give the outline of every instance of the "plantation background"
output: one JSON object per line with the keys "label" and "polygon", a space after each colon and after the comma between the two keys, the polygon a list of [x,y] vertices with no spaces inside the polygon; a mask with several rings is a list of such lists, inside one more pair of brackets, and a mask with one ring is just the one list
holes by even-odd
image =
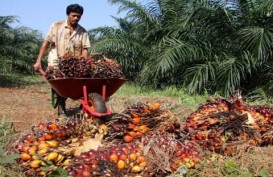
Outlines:
{"label": "plantation background", "polygon": [[[127,0],[108,0],[109,3],[118,5],[120,12],[124,13],[126,17],[120,18],[114,17],[119,27],[110,27],[106,26],[88,30],[92,46],[89,52],[104,52],[110,58],[116,59],[122,66],[125,75],[130,81],[142,86],[148,86],[154,89],[163,89],[170,86],[181,89],[190,94],[219,94],[228,97],[238,90],[251,99],[268,99],[272,94],[272,43],[273,39],[272,26],[272,0],[250,0],[242,1],[230,0],[226,1],[212,0],[150,0],[143,4]],[[13,73],[24,73],[33,74],[32,68],[42,41],[42,36],[36,30],[25,27],[11,28],[12,24],[19,19],[13,16],[0,16],[0,73],[4,74]],[[43,60],[46,64],[46,55]]]}

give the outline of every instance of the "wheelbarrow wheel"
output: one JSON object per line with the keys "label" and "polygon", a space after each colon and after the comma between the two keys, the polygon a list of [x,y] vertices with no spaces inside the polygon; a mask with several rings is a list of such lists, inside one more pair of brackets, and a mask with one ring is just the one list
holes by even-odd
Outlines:
{"label": "wheelbarrow wheel", "polygon": [[96,93],[89,93],[88,96],[88,100],[90,107],[92,107],[93,108],[95,112],[102,113],[106,113],[107,111],[106,105],[104,100],[100,94]]}

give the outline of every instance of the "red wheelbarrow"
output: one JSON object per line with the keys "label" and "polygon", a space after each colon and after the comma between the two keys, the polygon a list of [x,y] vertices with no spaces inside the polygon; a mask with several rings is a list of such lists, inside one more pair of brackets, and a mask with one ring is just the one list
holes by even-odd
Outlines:
{"label": "red wheelbarrow", "polygon": [[[59,95],[65,98],[70,98],[79,102],[82,106],[83,113],[87,113],[93,117],[103,117],[111,115],[113,113],[105,106],[105,99],[113,95],[128,79],[116,78],[66,78],[64,79],[60,79],[48,80],[49,83],[53,90]],[[38,69],[42,76],[45,76],[45,72],[41,69]]]}

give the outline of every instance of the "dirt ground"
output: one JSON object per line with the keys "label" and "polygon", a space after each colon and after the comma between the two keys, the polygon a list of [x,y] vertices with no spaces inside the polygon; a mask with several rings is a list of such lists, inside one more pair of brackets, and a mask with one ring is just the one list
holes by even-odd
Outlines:
{"label": "dirt ground", "polygon": [[[53,121],[58,118],[57,109],[54,109],[51,105],[51,91],[48,83],[42,83],[44,84],[33,85],[21,87],[3,88],[0,87],[0,118],[4,118],[7,122],[13,122],[16,130],[23,131],[28,129],[32,126],[36,125],[41,122]],[[124,97],[118,96],[113,95],[106,104],[109,109],[114,113],[119,113],[127,107],[139,101],[144,102],[150,101],[152,102],[156,101],[161,103],[161,109],[170,109],[182,118],[185,118],[192,110],[181,107],[181,104],[178,99],[171,98],[167,97],[153,98],[149,98],[133,96]],[[71,111],[75,110],[79,107],[79,103],[76,101],[71,99],[67,99],[67,109]]]}

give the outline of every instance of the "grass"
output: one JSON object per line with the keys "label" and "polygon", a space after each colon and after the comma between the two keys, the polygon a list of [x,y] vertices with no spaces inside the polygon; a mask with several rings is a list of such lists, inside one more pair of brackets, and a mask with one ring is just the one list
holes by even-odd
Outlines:
{"label": "grass", "polygon": [[37,74],[33,75],[25,74],[14,73],[12,74],[0,74],[0,87],[18,87],[35,84],[41,83],[45,83],[46,81],[41,76]]}
{"label": "grass", "polygon": [[20,157],[18,154],[15,154],[8,151],[13,148],[9,147],[8,147],[16,134],[16,133],[13,127],[13,124],[5,121],[5,117],[0,120],[0,176],[3,177],[25,177],[25,176],[22,171],[22,170],[19,166],[15,161],[16,159]]}
{"label": "grass", "polygon": [[139,85],[132,83],[125,83],[116,93],[115,95],[124,96],[129,96],[133,95],[136,96],[140,96],[152,98],[161,97],[170,97],[177,98],[183,105],[189,108],[196,108],[200,103],[204,103],[210,97],[208,94],[200,95],[190,95],[186,93],[186,90],[173,87],[168,87],[162,90],[155,90],[148,87],[140,87]]}

